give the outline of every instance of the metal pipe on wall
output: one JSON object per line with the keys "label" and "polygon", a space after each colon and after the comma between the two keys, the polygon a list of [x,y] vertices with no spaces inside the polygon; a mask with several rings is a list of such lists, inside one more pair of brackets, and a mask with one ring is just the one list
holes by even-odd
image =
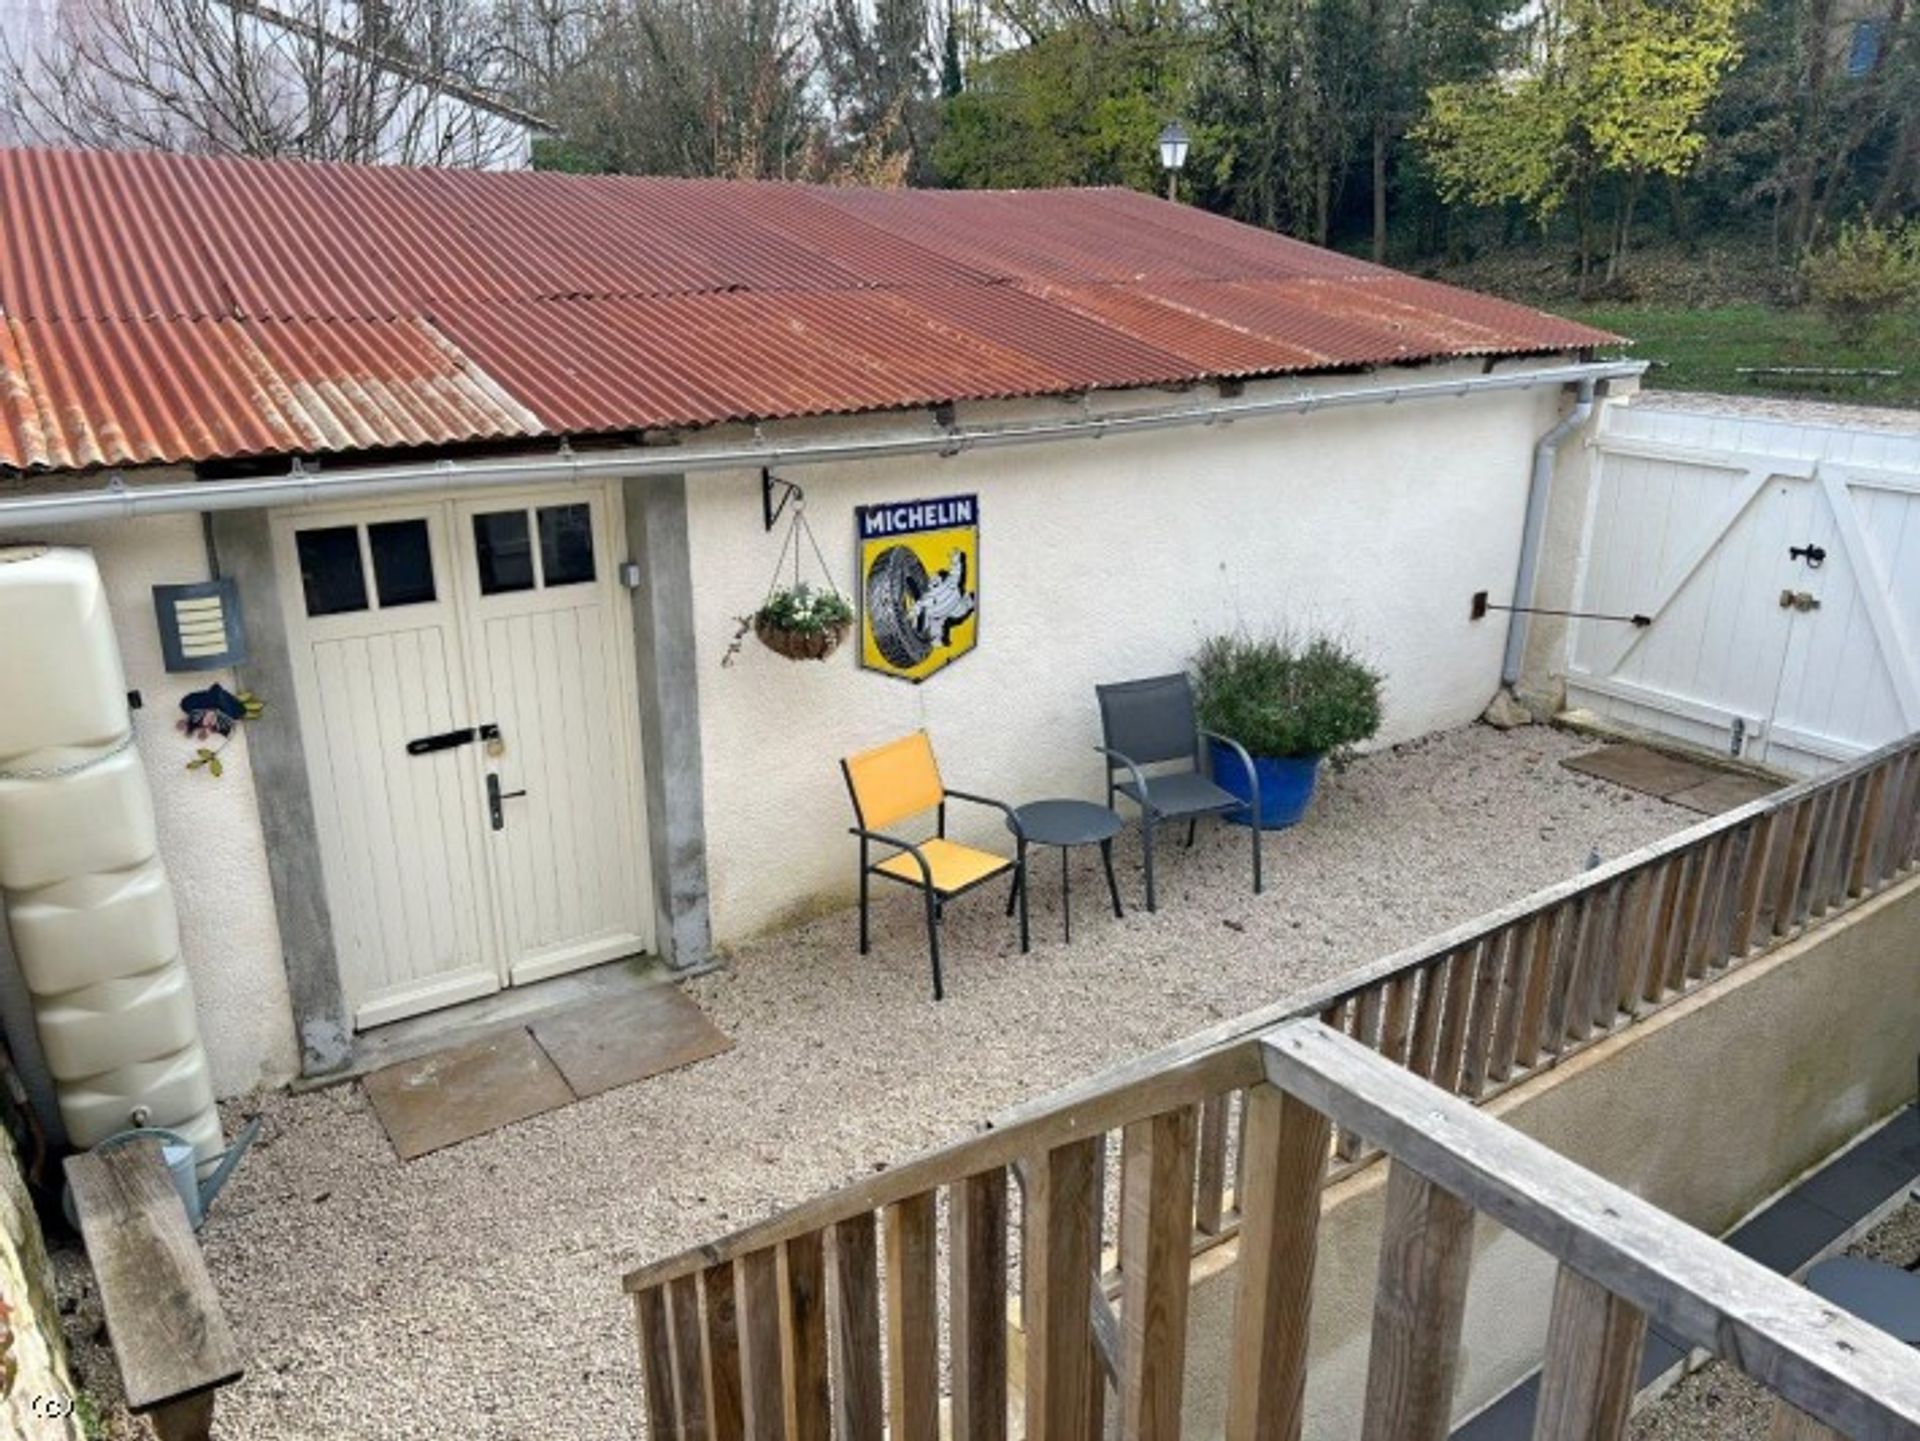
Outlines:
{"label": "metal pipe on wall", "polygon": [[868,460],[918,454],[954,455],[973,450],[1113,436],[1355,406],[1450,398],[1483,393],[1578,385],[1589,398],[1598,380],[1638,376],[1644,362],[1607,361],[1556,365],[1535,370],[1373,386],[994,426],[945,428],[867,437],[833,437],[743,444],[689,444],[578,452],[565,447],[552,455],[498,460],[453,460],[329,471],[299,464],[286,476],[180,485],[130,486],[119,480],[93,492],[0,498],[0,525],[43,526],[170,513],[247,509],[573,479],[580,481]]}
{"label": "metal pipe on wall", "polygon": [[1532,604],[1557,452],[1561,442],[1589,419],[1595,406],[1596,377],[1583,377],[1577,381],[1574,407],[1536,442],[1524,521],[1521,547],[1502,667],[1502,685],[1512,686],[1520,676],[1529,624],[1526,608]]}

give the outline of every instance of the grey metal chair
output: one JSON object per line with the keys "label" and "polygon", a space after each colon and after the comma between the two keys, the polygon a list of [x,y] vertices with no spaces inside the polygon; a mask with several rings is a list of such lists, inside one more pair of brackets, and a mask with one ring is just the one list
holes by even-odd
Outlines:
{"label": "grey metal chair", "polygon": [[[1105,744],[1096,748],[1106,757],[1108,806],[1112,808],[1116,794],[1127,796],[1140,808],[1148,911],[1156,910],[1154,839],[1158,823],[1188,819],[1188,847],[1193,844],[1199,817],[1249,811],[1254,893],[1262,892],[1260,812],[1258,778],[1246,749],[1237,741],[1199,727],[1189,679],[1184,672],[1096,687]],[[1237,751],[1251,783],[1251,805],[1230,793],[1212,779],[1203,740],[1216,739]]]}

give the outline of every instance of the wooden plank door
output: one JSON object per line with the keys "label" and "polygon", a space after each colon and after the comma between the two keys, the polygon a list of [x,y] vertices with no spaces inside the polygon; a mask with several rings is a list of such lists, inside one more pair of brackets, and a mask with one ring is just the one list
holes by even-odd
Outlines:
{"label": "wooden plank door", "polygon": [[652,948],[652,905],[639,860],[643,829],[633,661],[626,601],[616,571],[621,513],[603,488],[489,496],[456,505],[454,519],[477,723],[495,729],[479,752],[489,793],[484,835],[496,891],[506,977],[518,984]]}
{"label": "wooden plank door", "polygon": [[[262,697],[270,708],[297,708],[313,793],[324,880],[344,990],[357,1027],[363,1028],[490,993],[500,987],[501,969],[488,873],[479,749],[445,741],[472,724],[469,679],[459,623],[447,508],[437,503],[341,513],[302,511],[273,518],[277,563],[298,695]],[[434,736],[443,739],[417,755],[408,746]]]}
{"label": "wooden plank door", "polygon": [[1602,441],[1588,539],[1586,569],[1575,609],[1614,615],[1649,614],[1653,624],[1642,629],[1616,621],[1581,620],[1572,628],[1567,683],[1571,702],[1708,747],[1751,756],[1773,708],[1794,614],[1779,607],[1778,592],[1796,576],[1787,550],[1803,536],[1815,498],[1808,480],[1790,473],[1805,463]]}
{"label": "wooden plank door", "polygon": [[1813,608],[1795,610],[1767,747],[1768,762],[1801,772],[1821,769],[1920,728],[1920,471],[1903,473],[1821,461],[1813,483],[1818,499],[1799,549],[1815,548],[1821,559],[1803,554],[1791,590]]}

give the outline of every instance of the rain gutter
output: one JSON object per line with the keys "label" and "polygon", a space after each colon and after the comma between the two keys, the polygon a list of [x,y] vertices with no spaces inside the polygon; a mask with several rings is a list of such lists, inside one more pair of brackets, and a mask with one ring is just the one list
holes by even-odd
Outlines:
{"label": "rain gutter", "polygon": [[445,460],[379,467],[324,469],[297,460],[286,476],[132,487],[117,475],[97,490],[0,498],[0,522],[12,527],[53,525],[174,513],[240,510],[568,480],[636,479],[653,475],[848,462],[925,454],[950,456],[978,450],[1079,439],[1090,439],[1356,406],[1454,398],[1484,393],[1576,385],[1590,398],[1597,381],[1640,375],[1645,362],[1609,361],[1558,365],[1534,370],[1351,388],[991,426],[950,427],[866,436],[829,436],[719,444],[699,442],[577,452],[565,443],[551,455],[492,460]]}

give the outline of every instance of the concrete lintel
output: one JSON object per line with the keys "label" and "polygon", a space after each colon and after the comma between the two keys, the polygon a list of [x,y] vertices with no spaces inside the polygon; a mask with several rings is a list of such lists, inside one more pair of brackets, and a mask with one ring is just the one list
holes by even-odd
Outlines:
{"label": "concrete lintel", "polygon": [[212,517],[213,546],[221,573],[236,580],[248,634],[250,658],[236,673],[241,684],[269,701],[265,714],[247,726],[248,747],[281,939],[283,960],[305,1076],[326,1075],[346,1067],[352,1059],[352,1025],[344,995],[325,890],[313,801],[308,776],[287,630],[277,585],[270,525],[266,511],[219,512]]}
{"label": "concrete lintel", "polygon": [[676,475],[627,481],[622,490],[630,555],[640,566],[640,583],[632,597],[651,872],[655,894],[656,942],[660,954],[677,973],[702,969],[710,962],[711,948],[699,710],[685,477]]}

